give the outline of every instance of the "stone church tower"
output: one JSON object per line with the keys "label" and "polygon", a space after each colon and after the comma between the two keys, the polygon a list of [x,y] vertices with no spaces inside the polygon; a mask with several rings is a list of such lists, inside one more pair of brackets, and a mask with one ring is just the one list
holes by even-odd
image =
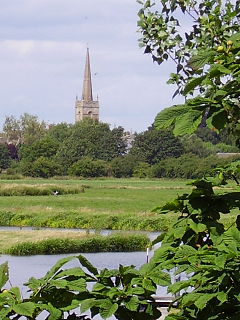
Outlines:
{"label": "stone church tower", "polygon": [[85,118],[91,118],[95,120],[99,120],[99,102],[93,100],[92,87],[91,75],[90,62],[89,53],[89,49],[87,49],[86,61],[85,68],[83,85],[82,98],[81,100],[76,99],[75,108],[75,122],[81,121]]}

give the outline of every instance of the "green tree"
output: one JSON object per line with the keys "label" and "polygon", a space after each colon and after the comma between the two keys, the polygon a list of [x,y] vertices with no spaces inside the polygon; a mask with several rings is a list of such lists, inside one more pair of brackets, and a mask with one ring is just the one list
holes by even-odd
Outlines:
{"label": "green tree", "polygon": [[52,177],[53,176],[62,174],[62,170],[61,166],[54,161],[45,157],[42,156],[32,162],[24,160],[20,162],[19,166],[21,171],[23,175],[28,176],[46,178]]}
{"label": "green tree", "polygon": [[73,126],[72,124],[64,123],[60,123],[55,125],[50,125],[48,130],[47,135],[48,137],[55,140],[60,143],[61,143],[67,138],[71,135],[71,130]]}
{"label": "green tree", "polygon": [[3,169],[5,169],[9,166],[11,158],[10,160],[10,157],[9,152],[7,147],[8,146],[4,144],[0,144],[0,172]]}
{"label": "green tree", "polygon": [[85,177],[96,177],[107,176],[108,172],[108,168],[107,163],[103,160],[94,160],[90,158],[86,157],[79,160],[70,167],[68,171],[69,175],[73,175]]}
{"label": "green tree", "polygon": [[134,169],[138,163],[139,162],[136,158],[136,157],[129,154],[126,155],[121,157],[117,157],[113,159],[110,163],[110,165],[111,175],[117,178],[126,177],[132,177]]}
{"label": "green tree", "polygon": [[47,128],[46,124],[44,121],[40,121],[37,116],[28,114],[29,113],[23,113],[25,114],[21,115],[19,119],[17,119],[13,116],[6,117],[3,128],[3,130],[6,135],[8,140],[15,143],[16,145],[23,144],[30,144],[37,140],[41,138],[45,135]]}
{"label": "green tree", "polygon": [[212,151],[208,148],[205,145],[201,138],[200,138],[195,134],[191,134],[193,135],[186,135],[181,138],[181,141],[184,147],[184,152],[189,154],[190,153],[191,153],[200,157],[206,157],[210,155],[212,153],[214,153],[214,151]]}
{"label": "green tree", "polygon": [[[232,126],[232,130],[238,133],[240,125],[239,120],[240,109],[239,104],[240,83],[239,76],[239,50],[240,46],[239,1],[217,1],[209,0],[197,1],[193,0],[161,1],[154,2],[149,0],[147,1],[139,1],[142,5],[139,15],[139,24],[142,35],[141,43],[145,48],[145,52],[151,53],[154,60],[160,64],[170,58],[176,65],[177,71],[171,75],[169,82],[176,84],[178,88],[175,94],[180,93],[187,98],[186,103],[163,110],[156,118],[155,126],[160,129],[172,126],[175,135],[193,133],[204,120],[210,128],[221,130],[229,124]],[[183,28],[186,24],[193,25],[190,29]],[[187,30],[184,34],[181,30]],[[190,99],[191,94],[195,97]]]}
{"label": "green tree", "polygon": [[[239,101],[240,85],[239,73],[240,29],[239,21],[240,5],[239,1],[214,1],[210,0],[194,1],[183,0],[171,1],[162,0],[155,3],[149,1],[139,1],[143,6],[139,13],[140,18],[139,25],[143,35],[142,42],[145,47],[145,51],[151,53],[154,60],[160,64],[170,57],[176,64],[177,70],[170,78],[170,82],[176,84],[178,88],[176,94],[180,93],[186,97],[186,102],[181,105],[173,106],[159,113],[155,121],[155,127],[161,129],[171,127],[175,135],[179,135],[193,133],[203,121],[210,127],[220,131],[229,125],[234,133],[239,137],[240,115]],[[149,269],[157,268],[171,270],[175,269],[176,275],[184,272],[187,278],[168,287],[168,291],[174,294],[179,293],[179,313],[171,314],[165,319],[172,320],[185,320],[218,319],[234,320],[240,318],[239,295],[240,240],[239,242],[240,216],[236,216],[236,223],[226,230],[220,219],[222,214],[230,213],[234,209],[239,213],[240,205],[239,201],[240,197],[240,192],[225,192],[215,193],[213,186],[226,183],[226,178],[231,177],[237,182],[236,173],[240,171],[240,165],[237,161],[234,166],[230,165],[224,169],[219,169],[219,174],[216,178],[208,179],[202,179],[192,182],[193,189],[190,193],[181,195],[173,201],[160,208],[156,208],[155,212],[164,213],[171,211],[180,213],[178,221],[169,232],[158,239],[162,243],[150,263]],[[193,20],[191,29],[184,34],[180,32],[186,22],[186,15]]]}
{"label": "green tree", "polygon": [[146,162],[150,164],[154,164],[165,158],[170,157],[178,157],[184,152],[183,146],[178,138],[174,137],[174,135],[169,131],[148,130],[144,132],[137,135],[134,140],[133,145],[130,151],[130,154],[136,157],[140,161]]}
{"label": "green tree", "polygon": [[57,159],[61,165],[67,168],[80,159],[84,157],[89,157],[95,160],[97,159],[102,160],[109,161],[116,157],[121,155],[126,152],[126,145],[123,139],[123,131],[122,127],[111,130],[108,124],[104,123],[97,122],[90,119],[84,119],[86,120],[76,123],[72,128],[71,135],[64,140],[57,154]]}
{"label": "green tree", "polygon": [[55,140],[52,139],[48,136],[43,137],[43,138],[36,141],[31,144],[23,144],[20,148],[19,152],[20,158],[21,160],[34,161],[38,158],[42,156],[42,157],[51,158],[56,155],[58,149],[60,145],[60,143]]}

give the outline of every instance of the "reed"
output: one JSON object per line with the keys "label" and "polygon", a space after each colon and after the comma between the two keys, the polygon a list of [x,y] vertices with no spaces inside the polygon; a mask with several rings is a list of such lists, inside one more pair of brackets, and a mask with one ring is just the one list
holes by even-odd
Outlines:
{"label": "reed", "polygon": [[0,186],[0,196],[41,196],[54,195],[57,190],[57,195],[70,194],[77,194],[85,191],[83,186],[68,186],[53,184],[38,184],[34,185],[20,184],[3,184],[1,185]]}
{"label": "reed", "polygon": [[14,245],[5,251],[6,254],[21,256],[26,255],[35,255],[39,254],[43,255],[48,254],[83,253],[108,252],[123,252],[140,251],[144,251],[150,243],[149,238],[145,235],[128,235],[116,234],[109,236],[102,236],[98,235],[94,236],[89,236],[85,238],[75,239],[62,239],[58,238],[48,239],[36,242],[29,241],[21,243]]}

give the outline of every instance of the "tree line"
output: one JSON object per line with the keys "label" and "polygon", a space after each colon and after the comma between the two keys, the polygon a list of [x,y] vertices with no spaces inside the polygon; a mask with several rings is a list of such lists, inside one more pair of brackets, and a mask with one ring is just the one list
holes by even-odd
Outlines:
{"label": "tree line", "polygon": [[142,133],[133,135],[133,142],[129,142],[127,134],[122,127],[110,128],[109,124],[88,119],[74,124],[62,123],[54,125],[48,125],[36,116],[28,114],[24,114],[18,119],[12,116],[5,119],[3,130],[7,142],[0,145],[0,168],[10,174],[20,174],[27,176],[48,178],[54,176],[63,176],[68,175],[84,177],[99,177],[103,176],[124,177],[143,177],[196,178],[220,165],[224,165],[226,161],[220,159],[216,156],[216,152],[238,152],[239,148],[235,146],[236,142],[232,136],[228,134],[227,129],[223,133],[219,134],[205,127],[199,127],[193,134],[180,137],[175,137],[170,127],[162,130],[157,130],[152,126]]}

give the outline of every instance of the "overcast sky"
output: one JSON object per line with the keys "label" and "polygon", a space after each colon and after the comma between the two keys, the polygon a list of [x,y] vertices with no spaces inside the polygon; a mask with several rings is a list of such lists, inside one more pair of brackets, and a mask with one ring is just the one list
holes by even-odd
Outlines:
{"label": "overcast sky", "polygon": [[25,112],[36,115],[49,123],[74,122],[74,108],[76,95],[81,96],[86,50],[88,45],[90,53],[94,97],[99,96],[100,106],[100,120],[115,126],[122,125],[125,129],[139,132],[147,129],[152,123],[157,113],[163,108],[179,101],[170,99],[176,88],[165,84],[170,71],[169,67],[160,67],[152,62],[151,57],[143,54],[143,50],[138,47],[137,14],[140,5],[133,0],[0,0],[1,7],[0,16],[0,78],[1,82],[0,91],[1,102],[0,117],[0,127],[8,114],[18,117]]}

